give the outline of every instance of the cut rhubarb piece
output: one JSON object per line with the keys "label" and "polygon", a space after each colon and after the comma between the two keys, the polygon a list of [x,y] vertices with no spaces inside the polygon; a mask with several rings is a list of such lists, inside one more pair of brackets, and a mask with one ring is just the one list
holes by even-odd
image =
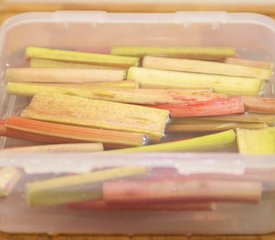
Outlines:
{"label": "cut rhubarb piece", "polygon": [[119,68],[108,66],[93,65],[91,64],[78,63],[62,61],[49,60],[45,59],[36,58],[32,58],[30,61],[30,67],[33,68],[74,68],[78,68],[78,69],[83,68],[87,68],[106,69],[119,69]]}
{"label": "cut rhubarb piece", "polygon": [[19,180],[22,175],[22,173],[17,169],[13,167],[7,167],[0,169],[0,198],[2,197],[6,197],[10,195],[13,189]]}
{"label": "cut rhubarb piece", "polygon": [[122,67],[136,66],[139,65],[139,58],[137,57],[116,56],[105,54],[90,53],[84,52],[70,51],[54,49],[45,48],[31,47],[27,47],[26,50],[26,58],[36,58],[52,60],[59,60],[68,62],[83,63],[87,63],[99,65],[115,66]]}
{"label": "cut rhubarb piece", "polygon": [[5,77],[8,82],[29,82],[52,83],[81,83],[104,82],[108,82],[123,81],[126,75],[126,71],[122,70],[97,69],[49,69],[45,68],[41,69],[27,68],[11,68],[7,69]]}
{"label": "cut rhubarb piece", "polygon": [[34,96],[29,106],[22,112],[21,116],[28,118],[53,122],[69,124],[99,128],[142,133],[149,135],[153,140],[158,141],[163,135],[169,115],[169,112],[165,110],[156,109],[140,106],[98,100],[94,100],[66,95],[54,94],[39,94]]}
{"label": "cut rhubarb piece", "polygon": [[106,182],[103,185],[103,196],[106,201],[127,202],[131,201],[136,202],[144,201],[177,200],[188,202],[202,202],[206,201],[225,202],[246,202],[257,203],[260,201],[262,193],[262,187],[261,183],[255,182],[249,182],[241,181],[243,182],[228,181],[198,180],[162,180],[132,181],[128,181],[120,180],[122,181]]}
{"label": "cut rhubarb piece", "polygon": [[237,129],[237,139],[239,151],[242,154],[253,154],[257,155],[259,154],[263,155],[268,154],[275,154],[275,127],[272,127],[259,130],[257,130]]}
{"label": "cut rhubarb piece", "polygon": [[0,120],[0,136],[5,136],[6,132],[5,121],[4,120]]}
{"label": "cut rhubarb piece", "polygon": [[124,153],[147,152],[195,152],[208,151],[225,147],[232,145],[235,141],[235,132],[232,130],[222,132],[218,133],[190,139],[171,142],[151,145],[149,146],[145,146],[133,148],[129,148],[118,150],[106,151],[106,154],[111,153]]}
{"label": "cut rhubarb piece", "polygon": [[225,61],[225,63],[233,64],[238,65],[253,67],[267,69],[272,70],[274,66],[275,65],[271,62],[265,61],[259,61],[247,59],[231,58],[227,58]]}
{"label": "cut rhubarb piece", "polygon": [[53,86],[47,86],[31,84],[17,83],[11,82],[7,84],[7,90],[9,94],[18,95],[28,96],[32,96],[39,93],[54,93],[70,95],[89,98],[91,99],[112,101],[117,102],[139,104],[147,105],[166,104],[191,103],[201,101],[224,98],[225,96],[224,94],[220,94],[193,90],[172,90],[158,89],[135,89],[101,88],[72,88]]}
{"label": "cut rhubarb piece", "polygon": [[136,167],[127,167],[117,168],[94,172],[71,176],[67,176],[34,182],[31,182],[26,185],[26,197],[28,206],[33,207],[38,207],[65,204],[84,201],[86,200],[99,199],[102,197],[101,190],[101,183],[105,181],[114,179],[131,177],[135,176],[144,175],[146,172],[146,168],[142,167]]}
{"label": "cut rhubarb piece", "polygon": [[134,80],[138,83],[141,88],[179,88],[183,89],[198,88],[212,88],[215,92],[228,94],[233,95],[258,95],[263,86],[263,80],[255,78],[250,78],[238,77],[215,75],[206,74],[190,73],[174,71],[163,70],[143,68],[131,67],[128,72],[128,80]]}
{"label": "cut rhubarb piece", "polygon": [[208,203],[189,203],[177,201],[170,201],[150,202],[146,202],[140,201],[138,204],[134,202],[128,202],[130,203],[125,202],[121,203],[117,202],[109,202],[102,200],[95,200],[93,201],[89,201],[77,203],[69,204],[70,209],[90,211],[210,211],[214,210],[214,204]]}
{"label": "cut rhubarb piece", "polygon": [[133,56],[142,57],[146,55],[163,56],[179,57],[186,58],[196,59],[211,60],[222,60],[229,57],[235,57],[237,53],[235,49],[231,48],[185,48],[177,47],[173,48],[169,47],[113,47],[111,51],[112,55],[129,56]]}
{"label": "cut rhubarb piece", "polygon": [[198,120],[193,122],[192,120],[190,121],[179,123],[173,123],[169,125],[168,124],[167,131],[169,133],[174,133],[195,132],[202,132],[217,131],[221,131],[239,128],[248,129],[260,129],[268,127],[268,125],[263,123],[245,123],[229,122],[209,121],[202,121]]}
{"label": "cut rhubarb piece", "polygon": [[79,153],[92,152],[99,152],[103,151],[103,147],[102,143],[76,143],[74,144],[55,144],[47,145],[33,146],[21,147],[9,148],[0,150],[0,152],[5,153],[33,153],[37,152],[42,153],[42,152],[51,153],[56,153],[60,152],[67,153],[74,153],[81,152]]}
{"label": "cut rhubarb piece", "polygon": [[250,123],[259,123],[274,124],[275,122],[275,115],[267,114],[263,114],[249,113],[247,114],[238,114],[223,116],[200,117],[198,118],[179,118],[173,119],[173,122],[178,123],[183,123],[187,120],[193,120],[198,121],[196,120],[207,121],[212,121],[227,122],[231,122]]}
{"label": "cut rhubarb piece", "polygon": [[275,114],[275,98],[257,97],[243,97],[244,104],[248,112],[262,113]]}
{"label": "cut rhubarb piece", "polygon": [[[109,82],[104,82],[84,83],[36,83],[26,82],[22,83],[14,82],[9,82],[8,85],[8,87],[10,83],[11,85],[18,84],[24,84],[26,87],[27,83],[29,87],[33,86],[46,86],[53,87],[72,88],[83,88],[87,89],[102,88],[131,88],[135,89],[138,87],[136,83],[133,81],[127,81],[123,80],[125,81]],[[203,92],[207,92],[206,88]],[[208,90],[209,93],[212,91]]]}
{"label": "cut rhubarb piece", "polygon": [[170,116],[174,118],[189,117],[209,116],[224,115],[229,115],[239,113],[243,113],[244,109],[243,102],[241,97],[232,97],[230,98],[222,98],[220,99],[201,102],[186,104],[173,104],[159,105],[153,107],[168,110],[170,111]]}
{"label": "cut rhubarb piece", "polygon": [[233,76],[246,77],[250,77],[262,79],[270,79],[272,75],[272,70],[263,69],[259,68],[243,66],[236,65],[216,62],[195,60],[182,59],[159,57],[148,56],[144,57],[142,66],[146,68],[160,69],[167,70],[171,70],[189,72],[211,74],[224,75]]}
{"label": "cut rhubarb piece", "polygon": [[52,123],[34,120],[17,117],[11,117],[6,120],[7,135],[12,137],[16,137],[11,130],[16,130],[23,131],[22,137],[27,134],[38,134],[38,141],[42,136],[42,140],[45,140],[44,137],[49,137],[49,142],[53,141],[55,144],[55,138],[61,140],[57,143],[68,142],[75,142],[79,141],[88,142],[97,142],[109,144],[114,144],[130,146],[140,146],[146,144],[146,138],[144,134],[136,133],[132,133],[119,131],[115,131],[99,129],[94,129],[85,127],[81,127]]}
{"label": "cut rhubarb piece", "polygon": [[69,139],[57,137],[53,137],[40,134],[32,133],[27,131],[17,130],[19,129],[14,129],[7,127],[5,133],[0,136],[2,136],[19,139],[35,142],[42,143],[54,144],[73,143],[78,143],[83,141],[77,140]]}

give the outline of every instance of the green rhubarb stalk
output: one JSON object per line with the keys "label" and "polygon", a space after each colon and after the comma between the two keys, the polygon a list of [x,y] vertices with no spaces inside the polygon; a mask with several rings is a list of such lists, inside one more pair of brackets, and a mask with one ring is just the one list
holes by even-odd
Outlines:
{"label": "green rhubarb stalk", "polygon": [[233,48],[190,48],[174,47],[176,48],[170,47],[113,47],[111,51],[112,55],[128,56],[132,56],[141,57],[147,55],[163,56],[178,57],[189,58],[193,59],[216,60],[222,60],[228,57],[235,57],[237,53],[235,49]]}
{"label": "green rhubarb stalk", "polygon": [[178,89],[203,88],[212,88],[215,92],[228,94],[231,95],[251,95],[253,96],[258,95],[263,86],[263,80],[255,78],[249,78],[226,76],[205,74],[191,73],[173,71],[153,69],[141,68],[135,67],[131,67],[128,72],[128,79],[137,81],[137,82],[141,88],[174,88]]}
{"label": "green rhubarb stalk", "polygon": [[229,122],[209,121],[204,121],[197,120],[193,121],[188,121],[180,123],[172,123],[168,126],[166,131],[169,133],[174,133],[195,132],[200,132],[217,131],[221,131],[239,128],[248,129],[260,129],[268,127],[268,125],[263,123],[245,123]]}
{"label": "green rhubarb stalk", "polygon": [[80,175],[68,176],[39,181],[31,182],[26,185],[26,197],[28,206],[33,207],[38,207],[49,206],[79,202],[87,200],[100,199],[102,196],[101,188],[100,184],[105,181],[121,178],[125,178],[134,176],[143,175],[146,173],[146,168],[142,167],[124,167],[118,168],[105,170],[82,174]]}
{"label": "green rhubarb stalk", "polygon": [[108,66],[104,66],[81,63],[78,63],[62,61],[58,61],[45,59],[35,58],[31,58],[30,63],[30,67],[33,68],[80,68],[105,69],[117,69],[119,68]]}
{"label": "green rhubarb stalk", "polygon": [[54,49],[45,48],[31,47],[27,47],[26,50],[26,58],[36,58],[54,60],[59,60],[69,62],[94,64],[111,66],[126,67],[139,65],[139,58],[137,57],[116,56],[105,54],[92,53],[84,52],[70,51]]}
{"label": "green rhubarb stalk", "polygon": [[275,127],[271,127],[269,128],[268,128],[257,130],[237,129],[237,140],[239,151],[242,154],[254,154],[256,155],[261,154],[259,155],[275,154]]}
{"label": "green rhubarb stalk", "polygon": [[139,147],[122,149],[120,150],[107,151],[106,153],[124,153],[147,152],[177,152],[200,151],[207,151],[227,146],[235,142],[235,132],[232,130],[222,132],[218,133],[190,139],[165,143]]}

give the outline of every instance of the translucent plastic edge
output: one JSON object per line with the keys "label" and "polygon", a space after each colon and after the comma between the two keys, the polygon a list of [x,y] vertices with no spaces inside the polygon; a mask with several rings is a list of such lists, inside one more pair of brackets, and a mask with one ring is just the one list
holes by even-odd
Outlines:
{"label": "translucent plastic edge", "polygon": [[112,154],[112,155],[96,153],[88,154],[68,154],[64,153],[54,154],[44,154],[40,153],[30,154],[24,154],[20,153],[16,154],[0,153],[0,168],[10,166],[21,168],[28,174],[63,173],[68,173],[72,172],[79,173],[88,172],[94,169],[98,169],[110,167],[135,166],[141,166],[159,168],[176,168],[180,174],[187,175],[191,174],[212,173],[242,175],[246,169],[250,168],[255,169],[275,169],[275,165],[274,156],[245,156],[237,154],[219,153],[200,154],[194,153],[163,153],[129,154]]}

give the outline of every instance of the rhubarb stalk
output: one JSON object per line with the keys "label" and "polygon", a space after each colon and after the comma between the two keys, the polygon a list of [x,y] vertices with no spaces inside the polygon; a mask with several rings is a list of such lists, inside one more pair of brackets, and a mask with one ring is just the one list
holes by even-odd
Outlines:
{"label": "rhubarb stalk", "polygon": [[223,94],[212,93],[207,90],[205,91],[187,90],[143,89],[129,89],[107,88],[73,88],[54,86],[48,86],[31,84],[17,83],[11,82],[7,84],[7,90],[9,94],[27,96],[32,96],[39,93],[53,93],[70,95],[89,98],[91,99],[112,101],[117,102],[139,104],[147,105],[166,104],[191,103],[201,101],[208,101],[208,100],[224,98],[226,96]]}
{"label": "rhubarb stalk", "polygon": [[123,81],[126,75],[126,71],[122,70],[97,69],[50,69],[46,68],[41,69],[37,68],[38,69],[30,68],[11,68],[7,69],[5,77],[8,82],[27,82],[50,83],[81,83],[104,82],[110,82]]}
{"label": "rhubarb stalk", "polygon": [[37,58],[53,60],[59,60],[68,62],[85,63],[100,65],[114,66],[123,67],[135,66],[139,64],[139,58],[135,57],[116,56],[105,54],[90,53],[84,52],[70,51],[54,49],[45,48],[31,47],[27,47],[26,50],[26,58]]}
{"label": "rhubarb stalk", "polygon": [[198,88],[212,88],[215,92],[228,94],[233,95],[251,95],[253,96],[258,95],[263,85],[263,80],[255,78],[250,78],[238,77],[215,75],[206,74],[190,73],[173,71],[153,69],[133,67],[131,67],[128,72],[128,79],[137,81],[137,82],[141,88],[179,88],[183,89]]}
{"label": "rhubarb stalk", "polygon": [[229,115],[239,113],[243,113],[244,109],[243,102],[241,97],[232,97],[230,98],[222,98],[220,99],[207,101],[188,104],[173,104],[159,105],[153,107],[168,110],[170,111],[170,116],[174,118],[187,117],[211,116],[222,115]]}
{"label": "rhubarb stalk", "polygon": [[147,152],[182,152],[207,151],[227,146],[233,144],[235,141],[235,132],[232,130],[222,132],[195,138],[190,139],[171,142],[151,145],[149,146],[145,146],[133,148],[129,148],[118,150],[106,151],[106,154],[113,153],[124,153]]}
{"label": "rhubarb stalk", "polygon": [[236,57],[236,50],[232,48],[185,48],[177,47],[173,48],[167,47],[113,47],[111,51],[112,55],[127,56],[131,56],[142,57],[146,55],[163,56],[178,57],[195,59],[212,60],[222,60],[229,57]]}
{"label": "rhubarb stalk", "polygon": [[182,59],[147,56],[144,57],[142,66],[146,68],[150,68],[159,69],[180,71],[189,72],[211,74],[224,75],[233,76],[246,77],[250,77],[262,79],[270,79],[272,75],[272,70],[258,68],[252,67],[242,66],[231,64],[217,62],[194,60]]}
{"label": "rhubarb stalk", "polygon": [[[7,136],[14,137],[19,137],[23,138],[27,134],[38,134],[37,140],[42,140],[42,142],[49,142],[56,143],[55,140],[61,139],[57,143],[68,142],[100,142],[106,144],[114,144],[130,146],[140,146],[146,143],[146,138],[144,134],[137,133],[133,133],[118,131],[113,131],[101,129],[96,129],[84,127],[80,127],[46,122],[28,119],[17,117],[10,117],[6,120],[5,124],[7,131]],[[16,131],[21,131],[21,134],[14,136],[13,133],[16,134]],[[31,135],[30,138],[34,137],[36,136]],[[50,139],[44,139],[44,137],[48,138]]]}
{"label": "rhubarb stalk", "polygon": [[275,127],[272,127],[268,128],[257,130],[237,129],[237,140],[239,151],[242,154],[253,154],[257,155],[259,154],[263,155],[270,154],[275,154]]}
{"label": "rhubarb stalk", "polygon": [[13,167],[6,167],[1,169],[0,170],[0,198],[2,197],[6,197],[10,195],[17,182],[18,182],[22,174],[19,170]]}
{"label": "rhubarb stalk", "polygon": [[165,110],[156,109],[140,106],[98,100],[94,100],[66,95],[54,94],[39,94],[34,96],[30,104],[20,115],[23,117],[53,122],[92,127],[99,128],[125,131],[130,132],[135,132],[148,134],[153,140],[157,141],[162,137],[168,118],[169,112]]}
{"label": "rhubarb stalk", "polygon": [[33,207],[37,207],[57,205],[78,202],[95,199],[99,199],[102,197],[101,190],[101,183],[105,181],[115,179],[143,175],[146,173],[146,168],[142,167],[121,167],[123,168],[118,168],[82,174],[80,175],[68,176],[33,182],[28,183],[26,187],[26,197],[28,206]]}
{"label": "rhubarb stalk", "polygon": [[231,181],[195,180],[163,180],[129,181],[122,181],[106,182],[103,185],[103,193],[104,199],[108,201],[125,202],[155,201],[166,200],[177,200],[189,202],[215,201],[232,202],[247,202],[256,203],[260,201],[262,192],[262,187],[261,183],[255,182],[244,182],[246,181],[238,182]]}

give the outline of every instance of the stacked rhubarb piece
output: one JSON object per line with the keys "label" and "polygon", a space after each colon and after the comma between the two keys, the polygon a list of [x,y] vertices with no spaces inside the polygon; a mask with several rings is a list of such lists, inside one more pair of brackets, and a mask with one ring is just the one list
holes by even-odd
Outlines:
{"label": "stacked rhubarb piece", "polygon": [[[59,144],[55,147],[43,146],[30,147],[28,151],[69,151],[90,151],[115,150],[111,152],[171,152],[206,151],[226,147],[235,142],[235,129],[237,129],[238,145],[241,153],[246,154],[252,153],[246,145],[250,134],[267,134],[274,135],[271,127],[275,121],[275,98],[263,97],[267,83],[272,77],[273,63],[237,58],[237,51],[232,48],[163,48],[141,47],[113,47],[110,54],[91,53],[34,47],[27,47],[26,58],[29,62],[29,67],[8,68],[5,75],[8,94],[33,97],[30,103],[18,116],[12,116],[0,122],[0,135],[48,144]],[[269,154],[275,152],[265,148],[267,139],[273,139],[268,144],[274,145],[273,137],[267,138],[263,137],[260,154]],[[165,136],[177,136],[167,143]],[[20,148],[4,151],[24,151]],[[187,133],[188,139],[181,140]]]}
{"label": "stacked rhubarb piece", "polygon": [[[148,152],[198,152],[229,149],[236,143],[241,154],[275,154],[275,98],[265,96],[266,88],[271,85],[273,63],[238,58],[236,50],[232,48],[163,48],[141,47],[114,47],[109,54],[92,53],[32,47],[28,47],[25,53],[30,67],[8,68],[5,75],[7,83],[7,92],[12,95],[31,97],[31,101],[21,112],[19,116],[11,116],[0,121],[0,135],[8,137],[34,141],[35,146],[5,149],[1,152],[106,152],[101,154]],[[41,207],[57,205],[65,205],[73,210],[106,210],[157,211],[161,210],[202,211],[214,211],[214,203],[221,202],[257,203],[262,199],[262,183],[275,183],[274,170],[266,169],[246,169],[243,174],[199,173],[188,175],[181,174],[174,168],[159,169],[140,166],[95,169],[89,173],[60,176],[56,178],[28,183],[26,187],[26,199],[29,207]],[[4,194],[9,194],[0,188]]]}

